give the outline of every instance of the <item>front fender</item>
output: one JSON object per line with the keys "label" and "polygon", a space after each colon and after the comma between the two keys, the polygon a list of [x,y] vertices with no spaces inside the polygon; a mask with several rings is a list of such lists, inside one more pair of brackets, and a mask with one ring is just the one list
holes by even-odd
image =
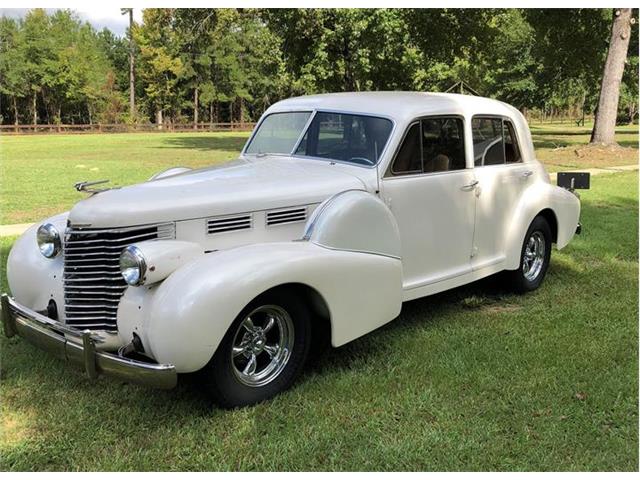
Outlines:
{"label": "front fender", "polygon": [[360,336],[395,318],[400,312],[402,297],[401,260],[385,256],[357,252],[334,250],[305,241],[291,242],[256,244],[208,254],[182,267],[157,286],[129,288],[122,301],[118,316],[130,314],[143,316],[138,331],[149,354],[158,361],[175,365],[178,372],[192,372],[201,369],[211,358],[228,329],[241,310],[254,298],[273,287],[290,283],[299,283],[313,288],[324,300],[329,309],[333,346],[339,346]]}
{"label": "front fender", "polygon": [[[12,247],[7,260],[7,279],[12,295],[18,303],[36,311],[44,310],[51,299],[55,300],[58,306],[64,305],[63,280],[63,260],[61,254],[52,259],[45,258],[40,252],[36,240],[37,229],[43,223],[52,223],[63,238],[67,222],[68,212],[65,212],[35,224],[26,230],[15,242]],[[59,316],[64,317],[63,309],[59,308]]]}
{"label": "front fender", "polygon": [[556,245],[558,249],[564,248],[574,236],[580,215],[580,201],[575,195],[564,189],[548,183],[536,183],[527,189],[521,197],[514,211],[514,215],[507,233],[509,249],[507,253],[506,268],[511,270],[519,268],[522,244],[527,231],[534,218],[542,211],[548,209],[552,211],[555,217],[558,229]]}

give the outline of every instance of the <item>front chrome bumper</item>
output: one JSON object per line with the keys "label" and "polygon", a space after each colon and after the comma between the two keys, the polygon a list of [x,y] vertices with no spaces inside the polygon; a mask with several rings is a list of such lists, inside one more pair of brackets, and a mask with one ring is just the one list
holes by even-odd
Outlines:
{"label": "front chrome bumper", "polygon": [[17,334],[36,346],[74,364],[82,366],[90,379],[94,379],[102,374],[130,382],[156,388],[169,389],[177,385],[177,374],[174,365],[146,363],[98,350],[96,346],[102,341],[100,336],[88,330],[83,331],[66,326],[19,304],[5,293],[0,298],[2,323],[5,335],[10,338]]}

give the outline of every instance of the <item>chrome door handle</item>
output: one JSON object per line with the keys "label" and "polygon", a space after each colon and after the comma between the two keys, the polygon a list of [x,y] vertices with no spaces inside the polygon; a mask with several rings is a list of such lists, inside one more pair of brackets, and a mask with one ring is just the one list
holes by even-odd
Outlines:
{"label": "chrome door handle", "polygon": [[522,176],[525,178],[527,178],[531,176],[532,174],[533,176],[533,171],[529,170],[524,172],[523,171]]}
{"label": "chrome door handle", "polygon": [[469,189],[473,188],[479,184],[479,182],[478,180],[474,180],[468,184],[462,186],[464,187],[461,188],[465,189]]}

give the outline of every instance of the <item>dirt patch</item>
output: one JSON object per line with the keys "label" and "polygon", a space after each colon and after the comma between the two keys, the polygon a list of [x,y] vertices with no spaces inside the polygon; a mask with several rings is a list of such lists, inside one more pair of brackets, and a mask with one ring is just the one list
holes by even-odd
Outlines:
{"label": "dirt patch", "polygon": [[571,169],[607,168],[625,165],[632,165],[638,163],[638,150],[633,148],[614,146],[607,147],[601,146],[570,146],[551,149],[543,149],[537,150],[537,158],[542,161],[550,172]]}
{"label": "dirt patch", "polygon": [[479,295],[472,295],[461,299],[461,305],[465,308],[479,311],[481,313],[491,314],[510,313],[520,310],[522,307],[514,304],[504,303],[499,298],[495,298]]}
{"label": "dirt patch", "polygon": [[2,418],[1,422],[2,426],[0,438],[0,446],[13,446],[23,442],[31,437],[32,437],[32,428],[34,416],[32,413],[15,411],[6,411],[2,414]]}
{"label": "dirt patch", "polygon": [[482,308],[481,311],[484,313],[491,314],[510,313],[515,312],[521,309],[522,307],[518,305],[508,304],[495,304],[493,305],[489,305]]}
{"label": "dirt patch", "polygon": [[637,149],[615,145],[588,145],[573,149],[574,154],[579,158],[587,159],[598,158],[609,158],[624,159],[634,155],[637,159],[638,151]]}

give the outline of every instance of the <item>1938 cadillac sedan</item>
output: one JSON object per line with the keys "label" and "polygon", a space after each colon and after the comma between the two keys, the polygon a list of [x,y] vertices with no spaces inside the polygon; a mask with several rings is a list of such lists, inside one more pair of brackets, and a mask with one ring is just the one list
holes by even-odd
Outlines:
{"label": "1938 cadillac sedan", "polygon": [[119,188],[92,191],[87,183],[78,186],[92,194],[68,211],[32,227],[16,241],[8,259],[8,278],[12,296],[2,296],[2,318],[6,336],[19,335],[59,357],[83,366],[90,378],[103,374],[160,388],[174,387],[178,373],[201,371],[204,385],[219,404],[230,407],[260,402],[291,386],[311,352],[326,340],[338,347],[375,329],[398,316],[403,302],[456,287],[502,271],[515,291],[525,292],[537,288],[545,277],[553,244],[562,249],[579,229],[580,200],[571,191],[552,185],[543,166],[536,160],[527,122],[515,108],[494,100],[460,95],[390,92],[372,92],[309,96],[280,101],[264,113],[238,159],[224,165],[194,170],[177,167],[158,174],[145,183]]}

